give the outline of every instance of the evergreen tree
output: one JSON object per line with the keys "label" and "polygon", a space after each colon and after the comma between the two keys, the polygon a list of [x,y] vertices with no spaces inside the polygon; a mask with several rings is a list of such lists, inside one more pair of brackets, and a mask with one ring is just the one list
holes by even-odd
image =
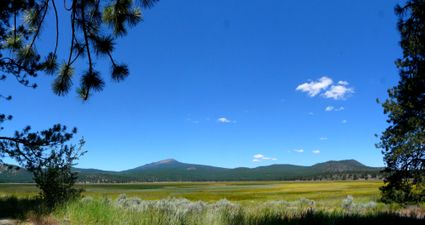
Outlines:
{"label": "evergreen tree", "polygon": [[388,90],[388,99],[383,103],[384,113],[388,115],[388,119],[389,127],[383,132],[378,145],[382,151],[386,165],[385,172],[385,186],[381,188],[382,194],[382,200],[385,202],[416,202],[425,200],[425,172],[424,168],[425,164],[425,0],[408,0],[403,6],[397,5],[395,11],[399,18],[398,25],[398,29],[401,35],[401,40],[400,44],[403,51],[403,56],[395,62],[399,70],[400,78],[398,85]]}
{"label": "evergreen tree", "polygon": [[[66,95],[72,87],[75,80],[79,78],[77,93],[83,100],[87,100],[94,92],[101,91],[104,87],[104,79],[95,67],[95,62],[102,57],[107,58],[111,66],[110,75],[114,81],[122,81],[130,74],[127,65],[117,62],[113,55],[116,39],[126,35],[128,28],[137,24],[142,20],[142,8],[151,8],[158,0],[102,0],[69,0],[63,1],[63,7],[58,7],[57,0],[0,0],[0,80],[5,81],[9,78],[16,80],[22,85],[33,88],[37,87],[34,79],[39,73],[55,75],[52,85],[54,93],[61,96]],[[78,190],[73,188],[76,178],[76,174],[70,171],[74,161],[84,154],[83,148],[84,140],[76,144],[68,144],[77,132],[75,128],[70,131],[65,126],[58,124],[51,128],[37,132],[32,132],[29,126],[11,136],[0,136],[0,164],[2,158],[6,156],[14,159],[23,167],[33,173],[34,179],[41,191],[41,195],[49,206],[53,206],[61,200],[65,200],[77,194]],[[52,31],[55,35],[55,41],[50,50],[39,52],[37,48],[42,31],[46,29],[46,17],[50,13],[54,16],[54,27]],[[4,129],[2,125],[7,121],[12,119],[12,115],[7,115],[0,112],[0,131]],[[70,21],[70,29],[66,32],[61,32],[60,27],[64,19]],[[11,100],[12,96],[7,93],[0,93],[0,101]],[[75,65],[79,61],[88,67],[79,70],[77,77]],[[69,49],[64,56],[59,55],[58,50],[59,46]],[[70,43],[61,43],[63,35],[70,35]]]}

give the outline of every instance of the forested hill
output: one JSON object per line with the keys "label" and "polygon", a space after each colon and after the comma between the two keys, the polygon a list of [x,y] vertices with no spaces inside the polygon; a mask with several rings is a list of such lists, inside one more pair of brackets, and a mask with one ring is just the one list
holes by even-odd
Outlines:
{"label": "forested hill", "polygon": [[[79,182],[102,183],[129,182],[146,182],[169,181],[257,181],[261,180],[265,181],[270,180],[346,180],[380,178],[380,170],[383,168],[375,167],[368,167],[355,160],[328,161],[310,166],[302,166],[286,164],[277,164],[252,168],[241,167],[232,169],[203,165],[183,163],[173,159],[167,159],[131,169],[117,172],[92,169],[87,169],[75,168],[74,171],[79,172]],[[23,169],[18,170],[12,169],[7,169],[6,164],[0,167],[0,183],[13,183],[32,182],[31,174]]]}

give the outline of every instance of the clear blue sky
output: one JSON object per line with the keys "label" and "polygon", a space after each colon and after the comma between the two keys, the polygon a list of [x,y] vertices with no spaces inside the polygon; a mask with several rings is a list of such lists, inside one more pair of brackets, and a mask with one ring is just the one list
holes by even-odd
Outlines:
{"label": "clear blue sky", "polygon": [[[35,90],[27,89],[10,80],[0,83],[2,89],[14,96],[14,101],[2,103],[2,112],[14,114],[14,120],[6,125],[6,133],[30,124],[37,130],[58,122],[79,127],[79,134],[87,140],[86,148],[89,152],[80,161],[79,167],[120,170],[167,158],[174,158],[180,161],[226,167],[255,166],[282,163],[309,165],[327,160],[354,159],[371,166],[383,166],[382,154],[374,146],[379,140],[373,135],[379,133],[387,126],[382,108],[374,100],[386,98],[386,90],[397,82],[398,76],[394,61],[401,53],[393,8],[398,1],[391,0],[359,1],[338,0],[310,1],[286,0],[248,1],[244,0],[186,1],[169,1],[163,0],[156,7],[144,12],[145,21],[130,31],[129,35],[119,41],[116,57],[130,66],[131,76],[123,83],[113,83],[108,76],[105,90],[84,103],[73,93],[66,97],[54,96],[50,87],[53,77],[41,76],[36,80],[40,87]],[[40,49],[50,46],[52,33],[46,28]],[[108,66],[101,61],[97,65],[105,76],[108,72]],[[61,28],[68,28],[65,22]]]}

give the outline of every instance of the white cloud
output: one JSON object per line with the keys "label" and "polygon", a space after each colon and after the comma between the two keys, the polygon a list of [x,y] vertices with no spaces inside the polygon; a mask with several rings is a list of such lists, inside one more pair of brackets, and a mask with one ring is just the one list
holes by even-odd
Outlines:
{"label": "white cloud", "polygon": [[257,154],[253,156],[254,158],[259,159],[264,157],[265,156],[261,154]]}
{"label": "white cloud", "polygon": [[329,112],[334,111],[343,111],[345,108],[343,106],[337,107],[339,108],[332,106],[327,106],[325,109],[325,111]]}
{"label": "white cloud", "polygon": [[334,110],[334,107],[332,106],[327,106],[325,109],[325,111],[329,111],[327,112],[332,111]]}
{"label": "white cloud", "polygon": [[266,161],[270,160],[273,161],[277,160],[277,158],[271,157],[267,157],[261,154],[255,154],[253,157],[252,161],[255,162],[259,162]]}
{"label": "white cloud", "polygon": [[305,92],[311,97],[313,97],[317,95],[323,90],[324,90],[330,86],[333,82],[329,77],[324,76],[319,79],[320,80],[315,81],[311,81],[309,82],[303,83],[297,86],[296,90],[299,91]]}
{"label": "white cloud", "polygon": [[317,150],[313,150],[312,153],[315,154],[320,154],[320,150],[316,149]]}
{"label": "white cloud", "polygon": [[349,122],[347,120],[343,120],[342,119],[341,123],[345,124]]}
{"label": "white cloud", "polygon": [[347,95],[354,93],[354,92],[353,88],[348,87],[349,83],[346,81],[339,81],[337,85],[333,85],[322,95],[326,98],[331,98],[337,100],[344,99],[348,96]]}
{"label": "white cloud", "polygon": [[313,112],[309,112],[308,115],[313,116],[315,114]]}
{"label": "white cloud", "polygon": [[329,139],[326,137],[320,137],[319,140],[324,141]]}
{"label": "white cloud", "polygon": [[295,152],[299,153],[303,153],[304,151],[304,149],[294,149]]}
{"label": "white cloud", "polygon": [[223,117],[221,117],[216,120],[220,123],[233,123],[234,121],[227,119],[229,118]]}
{"label": "white cloud", "polygon": [[338,81],[334,86],[333,83],[334,83],[332,79],[326,76],[322,76],[319,80],[307,82],[301,84],[297,86],[296,90],[299,91],[306,92],[310,97],[314,97],[320,94],[321,97],[337,100],[344,99],[350,94],[354,93],[354,89],[350,87],[348,81]]}

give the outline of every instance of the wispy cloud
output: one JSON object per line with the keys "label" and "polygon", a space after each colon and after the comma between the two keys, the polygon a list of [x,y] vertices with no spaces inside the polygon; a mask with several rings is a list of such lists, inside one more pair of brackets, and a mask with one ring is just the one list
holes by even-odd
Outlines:
{"label": "wispy cloud", "polygon": [[354,93],[354,89],[351,87],[349,87],[349,83],[346,81],[338,81],[335,85],[332,79],[326,76],[324,76],[319,79],[315,81],[311,81],[303,83],[297,86],[296,90],[307,93],[310,97],[314,97],[320,94],[321,97],[337,100],[345,99],[349,95]]}
{"label": "wispy cloud", "polygon": [[344,124],[348,123],[348,121],[344,119],[345,120],[343,120],[340,122]]}
{"label": "wispy cloud", "polygon": [[313,150],[312,153],[315,154],[320,154],[320,150],[316,149],[317,150]]}
{"label": "wispy cloud", "polygon": [[332,106],[327,106],[325,109],[325,111],[329,111],[327,112],[332,111],[334,110],[334,107]]}
{"label": "wispy cloud", "polygon": [[350,84],[346,81],[339,81],[337,85],[333,85],[323,94],[325,98],[329,98],[337,100],[344,99],[349,95],[353,93],[355,93],[354,92],[353,88],[347,86]]}
{"label": "wispy cloud", "polygon": [[233,123],[236,122],[225,117],[221,117],[217,119],[217,122],[221,123],[225,123],[225,124],[229,123]]}
{"label": "wispy cloud", "polygon": [[343,106],[337,107],[331,106],[327,106],[325,109],[325,111],[329,112],[334,111],[341,111],[345,109]]}
{"label": "wispy cloud", "polygon": [[252,161],[255,162],[269,161],[269,160],[273,161],[277,160],[277,158],[271,157],[267,157],[262,154],[255,154],[253,157]]}
{"label": "wispy cloud", "polygon": [[304,149],[295,149],[292,151],[299,153],[303,153],[304,151]]}
{"label": "wispy cloud", "polygon": [[320,137],[319,140],[324,141],[328,140],[328,137]]}
{"label": "wispy cloud", "polygon": [[313,97],[317,95],[323,90],[324,90],[330,86],[333,82],[329,77],[324,76],[319,79],[320,80],[315,81],[311,81],[309,82],[303,83],[297,86],[296,90],[299,91],[305,92],[311,97]]}

